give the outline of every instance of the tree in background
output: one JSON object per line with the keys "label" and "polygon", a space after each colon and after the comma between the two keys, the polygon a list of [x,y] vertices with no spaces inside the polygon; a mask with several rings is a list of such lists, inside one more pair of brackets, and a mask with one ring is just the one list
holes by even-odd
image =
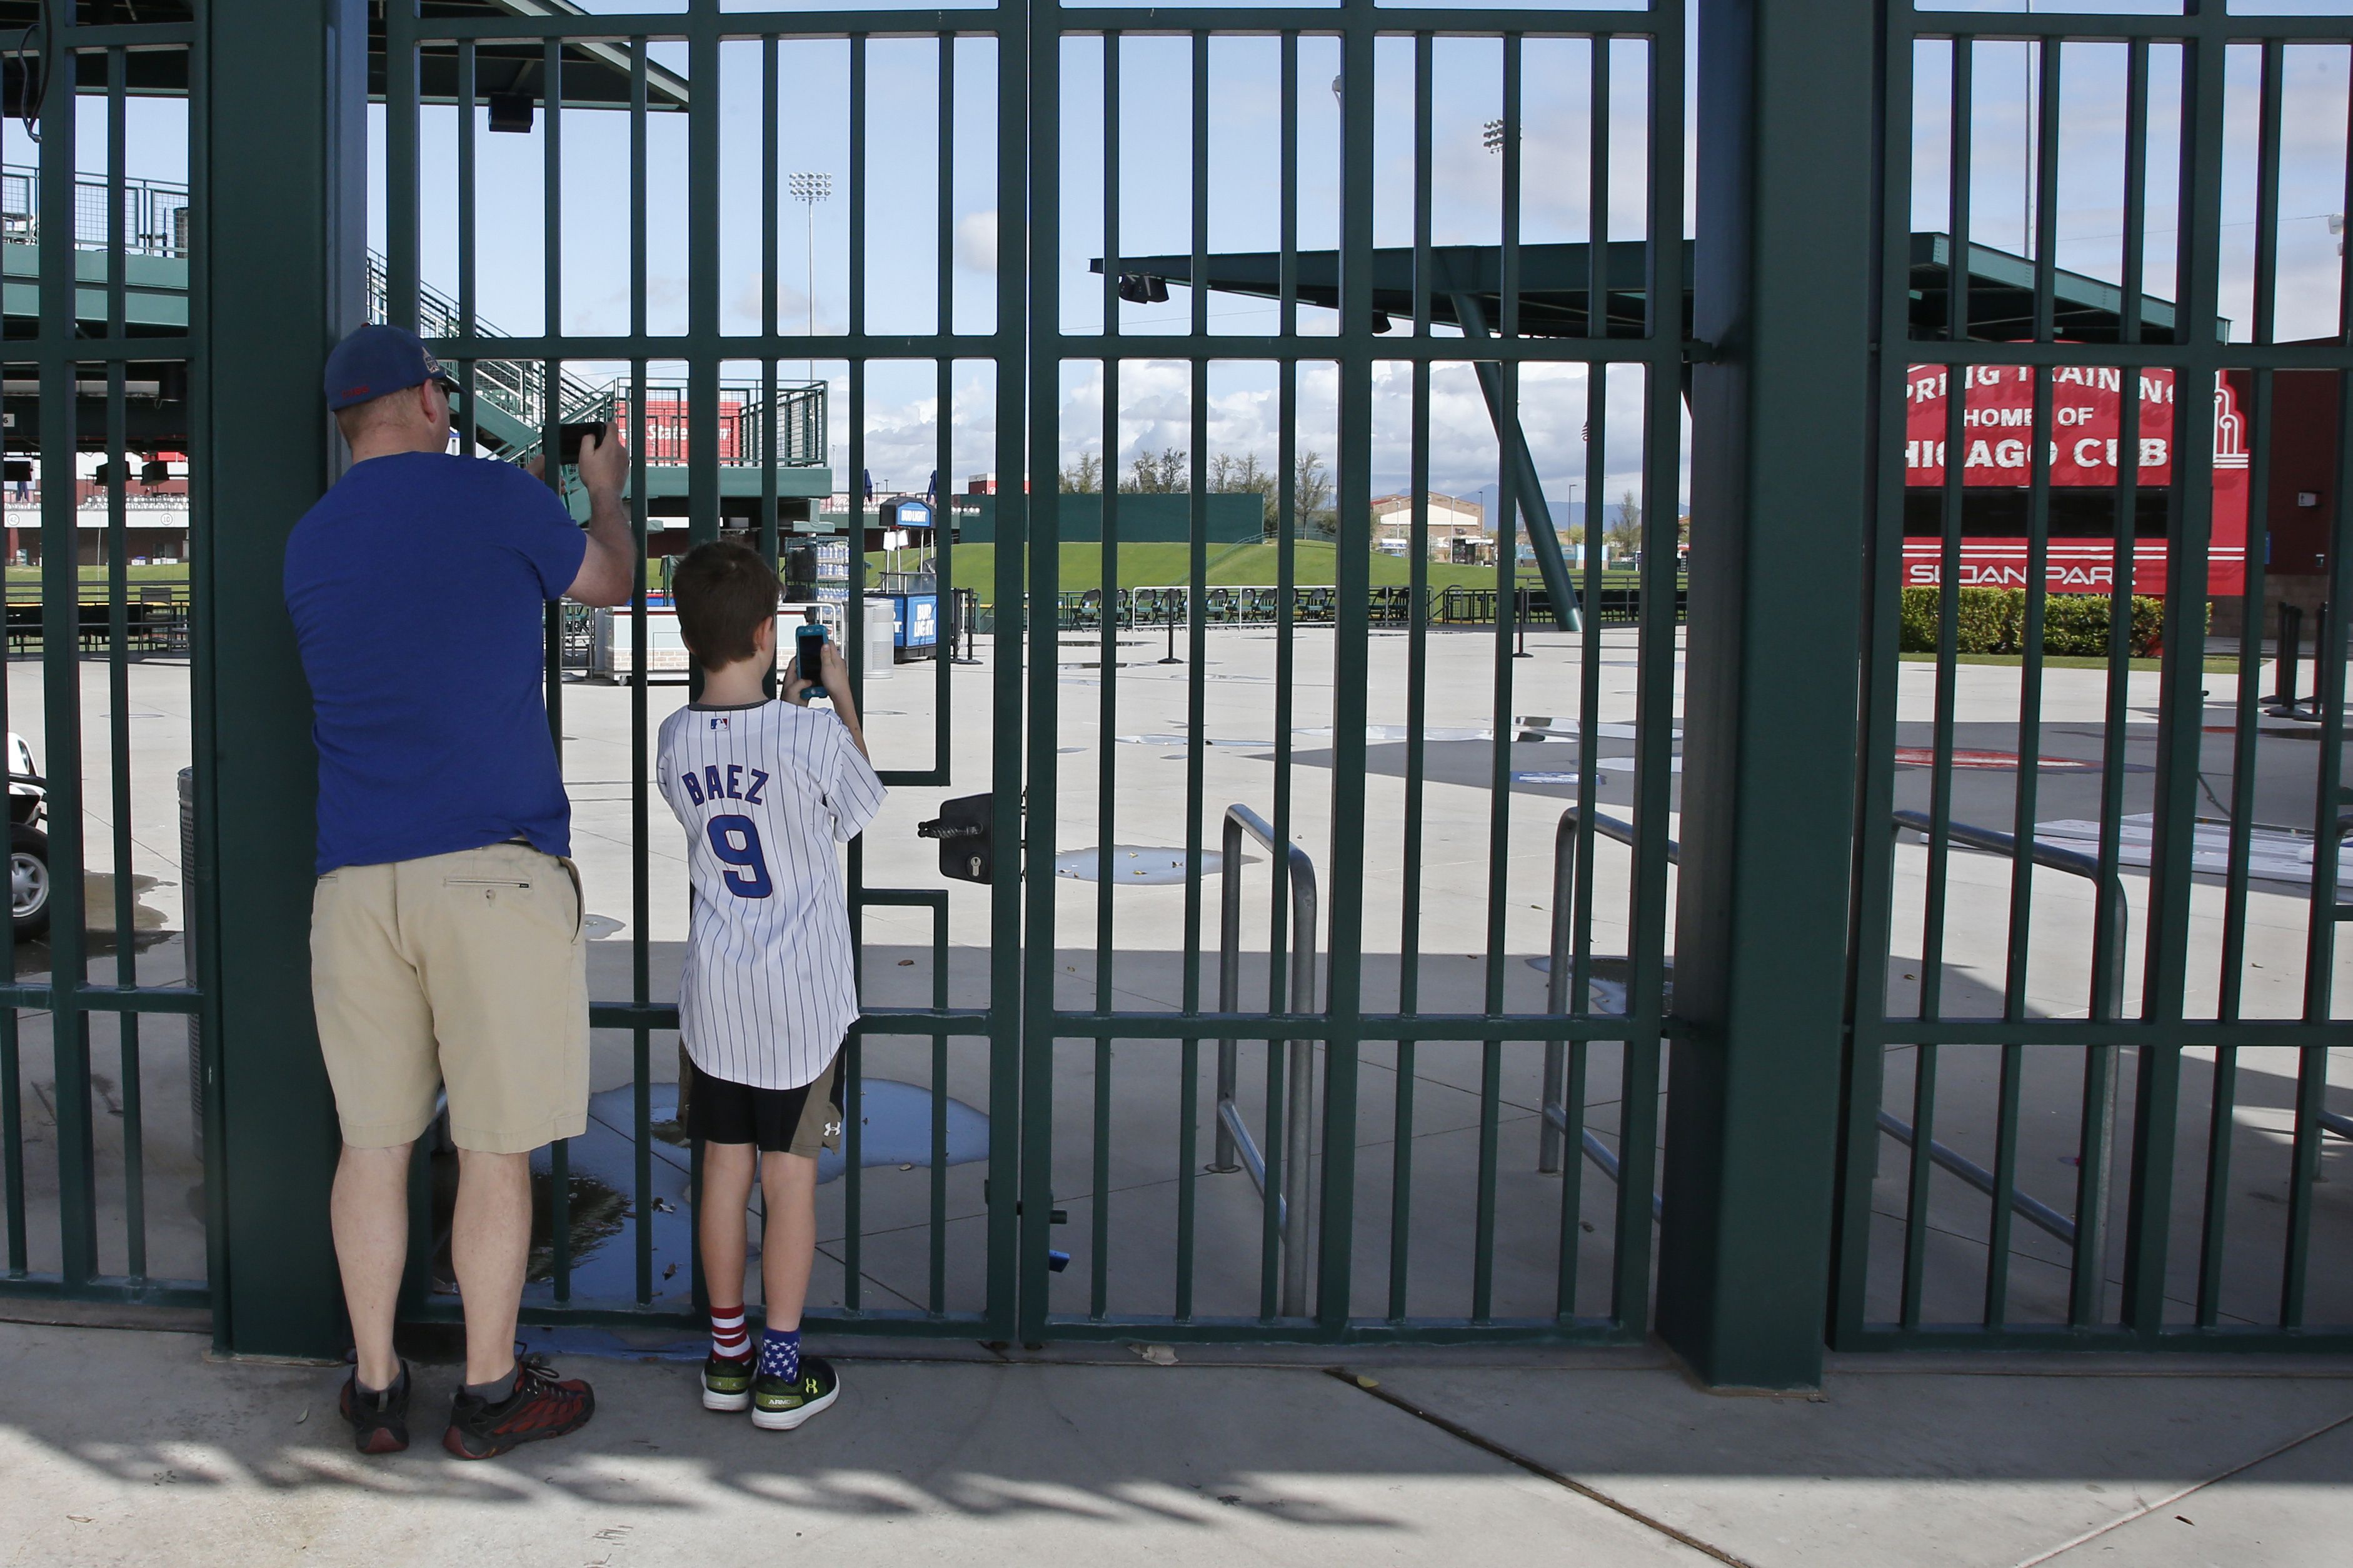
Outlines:
{"label": "tree in background", "polygon": [[1124,491],[1141,493],[1183,493],[1190,489],[1188,453],[1183,448],[1168,447],[1156,454],[1141,451],[1133,458],[1128,474],[1120,480],[1119,489]]}
{"label": "tree in background", "polygon": [[1629,489],[1622,493],[1620,500],[1613,510],[1606,530],[1606,538],[1610,547],[1621,559],[1630,558],[1641,550],[1642,544],[1643,508],[1636,491]]}
{"label": "tree in background", "polygon": [[1318,451],[1308,449],[1301,451],[1294,459],[1293,500],[1299,530],[1303,534],[1311,531],[1330,538],[1337,538],[1338,521],[1332,479]]}
{"label": "tree in background", "polygon": [[1100,455],[1082,453],[1060,472],[1060,490],[1068,493],[1100,493],[1103,488],[1103,464]]}

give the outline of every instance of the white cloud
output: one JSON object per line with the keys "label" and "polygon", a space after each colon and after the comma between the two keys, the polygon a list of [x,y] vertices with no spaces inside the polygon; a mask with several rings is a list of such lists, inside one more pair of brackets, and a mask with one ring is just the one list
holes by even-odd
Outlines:
{"label": "white cloud", "polygon": [[992,210],[968,214],[957,221],[955,232],[955,258],[957,266],[976,273],[992,274],[996,271],[998,237],[998,214]]}

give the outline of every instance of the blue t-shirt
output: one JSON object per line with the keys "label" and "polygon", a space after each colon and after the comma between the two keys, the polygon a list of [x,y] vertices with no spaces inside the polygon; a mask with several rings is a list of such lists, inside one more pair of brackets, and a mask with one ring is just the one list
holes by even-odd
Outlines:
{"label": "blue t-shirt", "polygon": [[319,756],[318,872],[470,849],[520,837],[548,855],[569,854],[569,812],[543,700],[544,610],[578,575],[586,538],[551,489],[514,465],[454,455],[410,452],[356,463],[295,527],[287,548],[283,584],[314,702],[314,738]]}

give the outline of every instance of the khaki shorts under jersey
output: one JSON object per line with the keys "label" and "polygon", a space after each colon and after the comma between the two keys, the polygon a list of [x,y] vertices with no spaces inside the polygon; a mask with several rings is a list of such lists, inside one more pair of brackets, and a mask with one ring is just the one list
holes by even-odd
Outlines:
{"label": "khaki shorts under jersey", "polygon": [[311,932],[314,1003],[321,1042],[346,1145],[392,1147],[417,1139],[434,1118],[438,1089],[447,1084],[451,1137],[459,1148],[480,1152],[521,1153],[585,1131],[588,1078],[588,1038],[583,906],[576,868],[524,845],[502,845],[381,865],[345,867],[318,879]]}

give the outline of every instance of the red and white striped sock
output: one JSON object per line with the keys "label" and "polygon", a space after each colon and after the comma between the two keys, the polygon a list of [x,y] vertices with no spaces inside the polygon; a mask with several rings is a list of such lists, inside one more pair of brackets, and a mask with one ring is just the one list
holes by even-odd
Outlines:
{"label": "red and white striped sock", "polygon": [[712,1307],[709,1311],[712,1331],[712,1355],[726,1360],[741,1360],[752,1354],[746,1325],[744,1307],[739,1305],[727,1308]]}

